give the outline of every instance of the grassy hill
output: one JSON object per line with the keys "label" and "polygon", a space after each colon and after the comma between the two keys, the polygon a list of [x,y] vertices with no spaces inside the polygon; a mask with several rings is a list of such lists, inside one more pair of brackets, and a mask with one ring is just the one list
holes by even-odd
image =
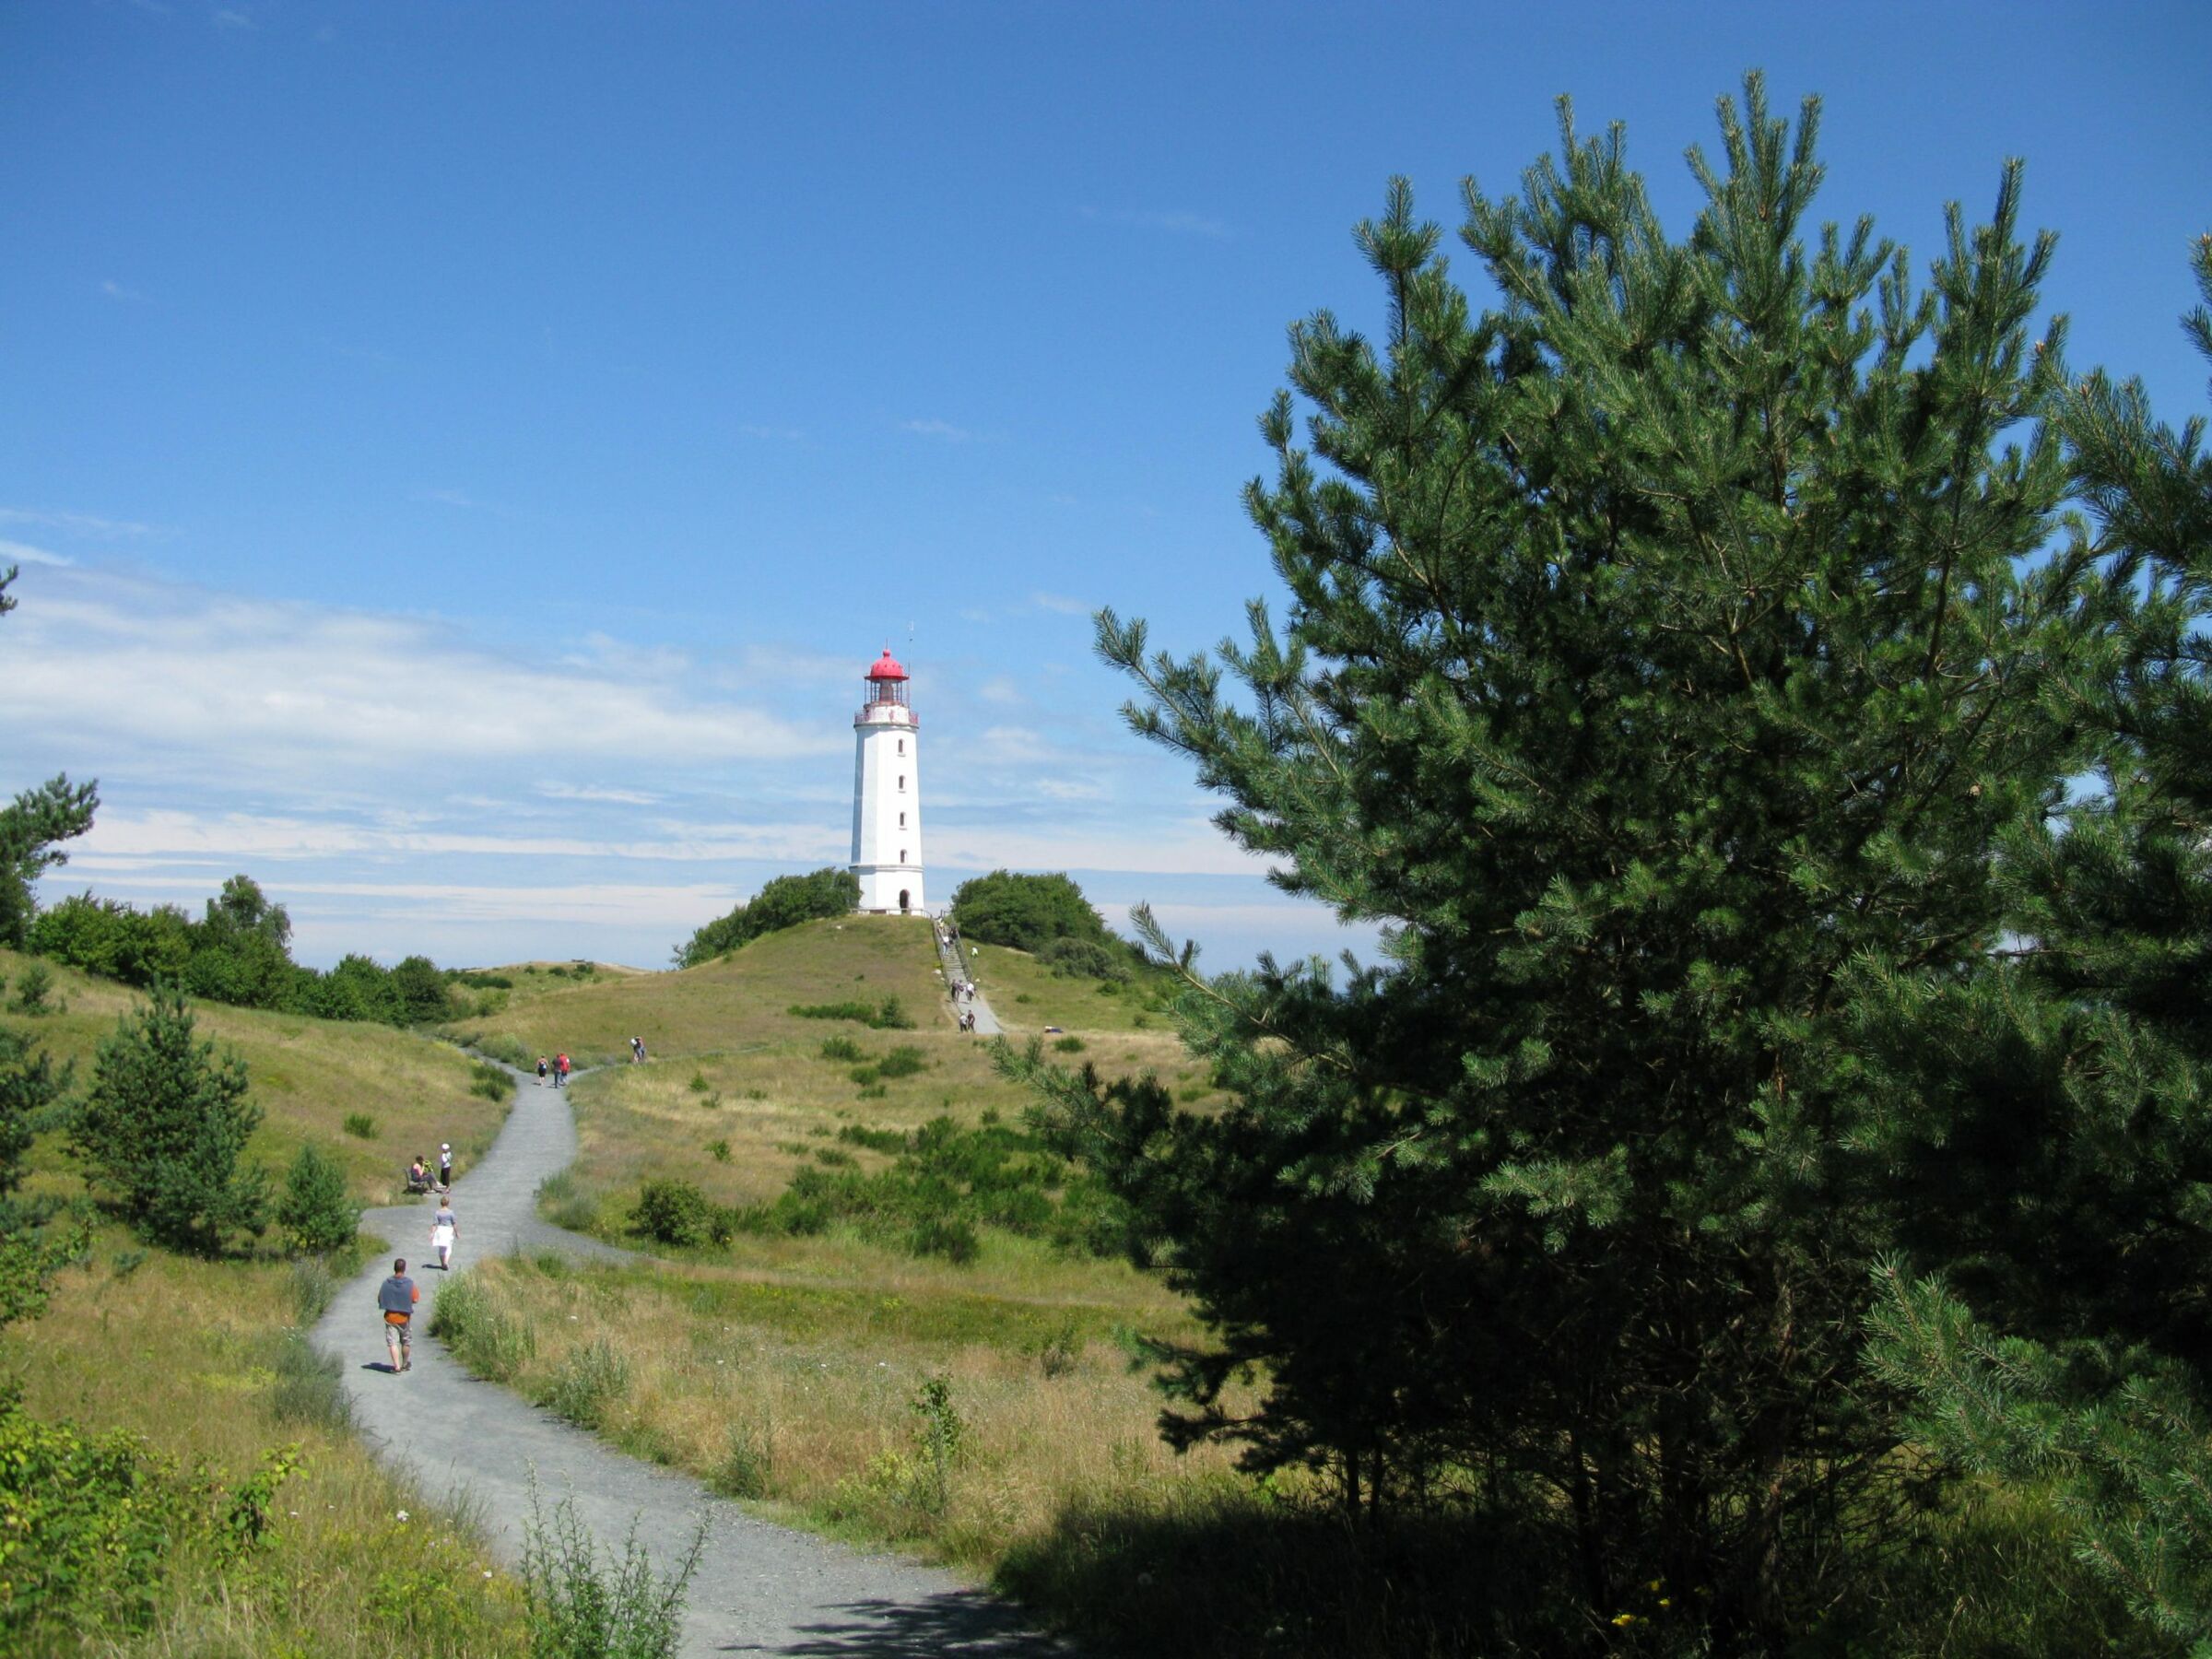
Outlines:
{"label": "grassy hill", "polygon": [[[183,1474],[204,1465],[216,1503],[288,1446],[300,1465],[275,1492],[265,1543],[247,1559],[225,1563],[198,1543],[182,1546],[135,1620],[13,1631],[0,1621],[0,1645],[25,1653],[315,1655],[518,1655],[526,1649],[514,1585],[492,1569],[465,1526],[428,1508],[381,1467],[350,1433],[333,1379],[314,1364],[300,1336],[353,1263],[286,1262],[272,1242],[223,1261],[202,1261],[144,1246],[121,1226],[102,1221],[87,1259],[61,1275],[46,1315],[0,1333],[0,1368],[19,1380],[24,1404],[37,1418],[89,1431],[133,1430]],[[381,1204],[393,1194],[407,1156],[450,1139],[465,1165],[492,1141],[510,1104],[472,1092],[472,1064],[451,1046],[392,1029],[198,1005],[197,1034],[244,1057],[253,1099],[266,1113],[247,1155],[279,1173],[310,1141],[343,1162],[357,1198]],[[128,989],[57,969],[46,1014],[0,1016],[58,1058],[75,1060],[79,1092],[89,1080],[95,1046],[139,998]],[[57,1133],[33,1143],[27,1193],[79,1197],[86,1181]],[[27,959],[0,950],[0,974],[18,984]],[[346,1132],[346,1118],[363,1112],[374,1120],[375,1139]]]}
{"label": "grassy hill", "polygon": [[[1158,1278],[1120,1260],[985,1223],[965,1260],[915,1250],[893,1229],[842,1212],[677,1248],[639,1235],[636,1206],[647,1183],[683,1183],[716,1210],[767,1209],[796,1182],[866,1178],[908,1166],[916,1133],[934,1119],[1007,1136],[1015,1163],[1047,1158],[1018,1133],[1030,1097],[994,1070],[988,1043],[956,1030],[928,928],[920,919],[857,917],[771,934],[708,966],[631,978],[517,982],[506,1008],[465,1029],[474,1041],[622,1059],[571,1085],[581,1156],[542,1195],[550,1218],[655,1255],[650,1264],[575,1267],[551,1258],[486,1263],[471,1273],[470,1327],[455,1340],[470,1362],[642,1455],[686,1467],[777,1517],[842,1535],[900,1546],[990,1576],[1018,1556],[1056,1559],[1063,1520],[1091,1503],[1149,1516],[1258,1501],[1217,1452],[1171,1455],[1154,1429],[1159,1402],[1130,1358],[1135,1337],[1195,1340],[1195,1320]],[[1024,953],[985,947],[971,960],[974,976],[1008,1028],[1114,1072],[1158,1072],[1190,1100],[1211,1091],[1142,990],[1100,994],[1094,982],[1057,978]],[[793,1011],[844,1004],[864,1014],[895,996],[912,1025],[892,1030]],[[1048,1609],[1099,1634],[1102,1614],[1087,1590],[1043,1597]],[[947,1413],[959,1423],[959,1456],[942,1469],[933,1462],[928,1431]],[[627,1064],[629,1035],[645,1038],[650,1064]]]}

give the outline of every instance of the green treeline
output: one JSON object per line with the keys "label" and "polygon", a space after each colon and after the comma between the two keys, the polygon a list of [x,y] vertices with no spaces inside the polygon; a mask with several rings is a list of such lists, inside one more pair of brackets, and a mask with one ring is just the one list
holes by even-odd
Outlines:
{"label": "green treeline", "polygon": [[348,955],[328,972],[300,965],[289,955],[290,924],[284,907],[270,901],[253,880],[242,875],[230,877],[197,921],[173,904],[146,910],[85,894],[65,899],[30,919],[25,944],[34,953],[136,987],[171,984],[198,998],[236,1006],[405,1027],[443,1021],[455,1012],[450,976],[424,956],[410,956],[389,970],[366,956]]}
{"label": "green treeline", "polygon": [[[1134,1241],[1204,1312],[1212,1340],[1160,1353],[1171,1440],[1230,1441],[1253,1471],[1313,1470],[1360,1524],[1458,1527],[1483,1565],[1440,1636],[1400,1651],[1683,1654],[2212,1652],[2212,468],[2197,426],[2158,425],[2139,386],[2071,370],[2041,291],[2054,241],[2022,231],[2022,173],[2006,167],[1987,224],[1953,212],[1931,265],[1854,223],[1815,222],[1817,107],[1774,118],[1756,76],[1722,112],[1720,154],[1691,152],[1704,206],[1679,241],[1659,225],[1618,132],[1564,142],[1501,195],[1467,182],[1461,240],[1490,303],[1463,291],[1402,181],[1358,237],[1382,288],[1372,337],[1321,312],[1294,329],[1288,391],[1262,419],[1275,474],[1246,491],[1287,601],[1251,606],[1249,640],[1179,659],[1108,610],[1097,646],[1137,688],[1128,718],[1224,799],[1217,821],[1285,888],[1385,931],[1381,967],[1274,962],[1206,982],[1188,970],[1176,1018],[1231,1104],[1181,1110],[1159,1083],[1009,1061],[1045,1093],[1047,1126],[1129,1206]],[[2186,325],[2212,359],[2212,311]],[[2212,303],[2212,237],[2194,265]]]}
{"label": "green treeline", "polygon": [[755,938],[812,920],[847,916],[859,905],[859,880],[849,870],[828,866],[805,875],[777,877],[766,882],[752,900],[701,926],[673,956],[676,967],[693,968],[730,953]]}

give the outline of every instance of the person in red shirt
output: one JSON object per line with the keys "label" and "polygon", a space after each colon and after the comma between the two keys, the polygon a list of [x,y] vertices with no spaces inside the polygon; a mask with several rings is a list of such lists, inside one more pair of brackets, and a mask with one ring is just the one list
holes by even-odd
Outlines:
{"label": "person in red shirt", "polygon": [[564,1052],[558,1054],[556,1061],[556,1087],[563,1087],[571,1070],[571,1062],[569,1056]]}

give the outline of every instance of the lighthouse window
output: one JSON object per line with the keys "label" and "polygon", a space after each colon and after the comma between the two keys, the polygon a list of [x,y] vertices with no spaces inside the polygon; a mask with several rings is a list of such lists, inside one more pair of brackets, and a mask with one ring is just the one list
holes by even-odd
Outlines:
{"label": "lighthouse window", "polygon": [[902,810],[899,815],[899,827],[902,828],[906,827],[906,815]]}
{"label": "lighthouse window", "polygon": [[897,740],[897,753],[903,755],[903,739],[900,738]]}
{"label": "lighthouse window", "polygon": [[900,863],[902,865],[907,862],[907,851],[903,846],[900,851]]}
{"label": "lighthouse window", "polygon": [[905,779],[904,774],[898,774],[898,786],[899,790],[903,791],[905,787]]}

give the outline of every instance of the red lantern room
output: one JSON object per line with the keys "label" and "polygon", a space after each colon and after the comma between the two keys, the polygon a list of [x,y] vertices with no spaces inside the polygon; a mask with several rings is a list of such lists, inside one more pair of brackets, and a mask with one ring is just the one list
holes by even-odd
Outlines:
{"label": "red lantern room", "polygon": [[865,690],[864,703],[854,724],[881,722],[918,725],[908,703],[908,671],[885,649],[865,677]]}

